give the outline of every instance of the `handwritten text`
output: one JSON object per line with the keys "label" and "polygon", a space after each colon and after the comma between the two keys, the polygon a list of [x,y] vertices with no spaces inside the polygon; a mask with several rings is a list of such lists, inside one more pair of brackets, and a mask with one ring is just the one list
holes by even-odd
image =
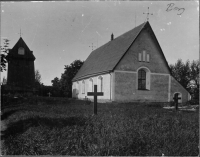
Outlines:
{"label": "handwritten text", "polygon": [[171,3],[167,5],[169,7],[165,10],[168,12],[173,10],[177,10],[178,11],[177,15],[181,15],[185,10],[185,8],[182,8],[174,7],[175,4],[173,3]]}

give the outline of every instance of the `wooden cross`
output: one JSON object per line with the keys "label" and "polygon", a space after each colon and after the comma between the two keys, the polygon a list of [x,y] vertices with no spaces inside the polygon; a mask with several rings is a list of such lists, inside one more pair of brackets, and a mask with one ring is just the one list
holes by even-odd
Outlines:
{"label": "wooden cross", "polygon": [[97,92],[97,85],[94,85],[94,92],[87,92],[87,96],[94,96],[94,113],[96,116],[97,112],[97,96],[103,96],[103,92]]}
{"label": "wooden cross", "polygon": [[148,8],[148,13],[144,13],[142,14],[147,14],[147,22],[149,19],[149,15],[154,15],[151,13],[149,13],[149,6]]}
{"label": "wooden cross", "polygon": [[50,95],[49,96],[50,98],[51,94],[50,92],[46,94]]}
{"label": "wooden cross", "polygon": [[178,109],[178,100],[182,98],[178,97],[178,93],[175,93],[174,98],[173,97],[175,104],[175,108],[177,112]]}

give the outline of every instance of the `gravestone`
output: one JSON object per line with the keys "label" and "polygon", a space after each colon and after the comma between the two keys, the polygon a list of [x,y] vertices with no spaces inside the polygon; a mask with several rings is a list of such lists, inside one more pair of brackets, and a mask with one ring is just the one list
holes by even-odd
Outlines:
{"label": "gravestone", "polygon": [[96,116],[97,112],[97,96],[103,96],[103,92],[97,92],[97,85],[94,85],[94,92],[87,92],[87,96],[94,96],[94,113]]}

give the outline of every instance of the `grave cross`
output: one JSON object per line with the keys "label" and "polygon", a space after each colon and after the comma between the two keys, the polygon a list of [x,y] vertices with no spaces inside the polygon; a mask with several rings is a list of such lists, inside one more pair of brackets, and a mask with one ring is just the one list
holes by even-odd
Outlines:
{"label": "grave cross", "polygon": [[49,96],[49,98],[52,94],[50,92],[46,94],[50,95]]}
{"label": "grave cross", "polygon": [[182,98],[178,97],[179,94],[177,93],[175,93],[174,98],[173,97],[175,104],[175,108],[177,112],[178,109],[178,100]]}
{"label": "grave cross", "polygon": [[103,96],[103,92],[97,92],[97,85],[94,85],[94,92],[87,92],[87,96],[94,96],[94,113],[96,116],[97,112],[97,96]]}

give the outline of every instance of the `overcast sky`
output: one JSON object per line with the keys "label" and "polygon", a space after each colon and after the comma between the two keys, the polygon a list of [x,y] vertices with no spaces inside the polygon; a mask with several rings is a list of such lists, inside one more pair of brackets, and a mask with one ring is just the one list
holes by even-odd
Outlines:
{"label": "overcast sky", "polygon": [[[1,2],[1,46],[2,44],[2,40],[6,38],[10,40],[9,48],[12,48],[20,38],[20,29],[21,27],[22,37],[36,58],[35,63],[35,69],[38,69],[42,78],[42,82],[46,85],[51,85],[51,81],[56,77],[60,78],[62,73],[64,72],[64,65],[70,65],[75,59],[86,60],[92,49],[92,44],[93,42],[94,49],[108,42],[112,33],[116,37],[130,30],[144,22],[146,19],[146,14],[149,6],[149,12],[154,14],[149,16],[149,21],[167,60],[169,64],[174,64],[180,57],[184,62],[188,59],[191,61],[199,58],[199,5],[198,1],[167,1],[163,2],[151,1],[128,1],[124,2],[120,1],[106,2],[101,2],[77,1],[75,2],[66,1],[62,2]],[[1,79],[5,76],[7,77],[7,72],[2,72]]]}

